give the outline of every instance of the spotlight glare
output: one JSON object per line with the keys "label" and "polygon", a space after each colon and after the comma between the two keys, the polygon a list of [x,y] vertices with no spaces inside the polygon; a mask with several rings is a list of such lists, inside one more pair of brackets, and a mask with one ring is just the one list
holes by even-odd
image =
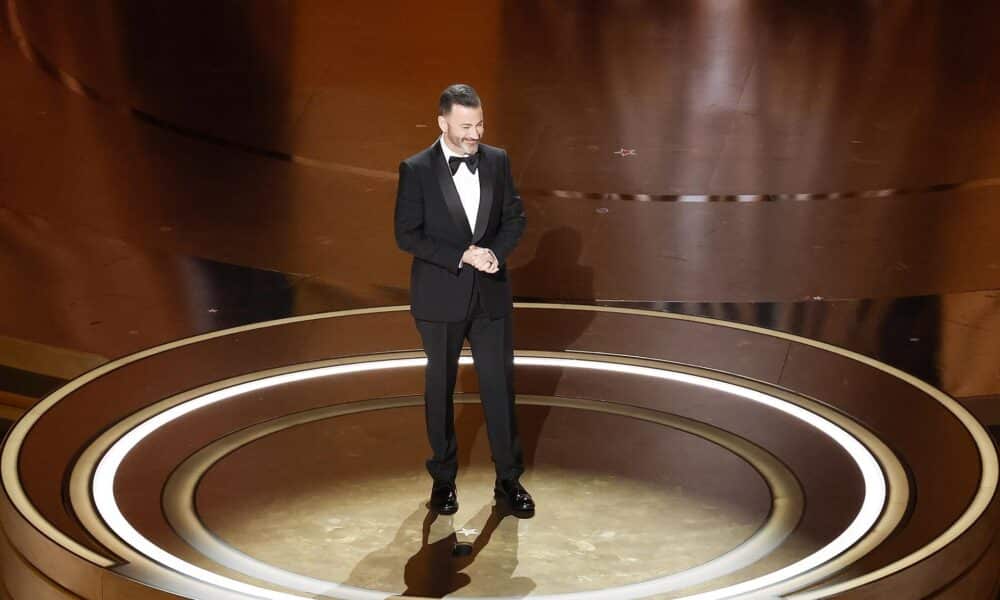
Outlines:
{"label": "spotlight glare", "polygon": [[[735,585],[685,597],[689,600],[716,600],[744,596],[800,575],[825,563],[851,547],[873,527],[880,515],[887,499],[886,479],[878,462],[866,447],[838,425],[797,405],[762,392],[702,376],[663,369],[594,359],[515,356],[515,364],[524,367],[553,367],[592,370],[668,380],[710,389],[745,399],[785,413],[807,424],[834,441],[854,460],[863,478],[865,490],[862,506],[849,526],[825,547],[786,567]],[[123,460],[145,438],[172,421],[213,404],[259,390],[309,379],[381,370],[422,367],[427,363],[425,358],[402,358],[370,361],[314,368],[253,380],[187,400],[150,418],[126,433],[112,445],[100,461],[94,473],[92,490],[94,505],[112,531],[141,554],[166,567],[197,580],[251,597],[278,600],[306,600],[306,596],[296,595],[247,584],[196,566],[168,552],[140,534],[122,514],[114,496],[114,480]],[[658,593],[654,580],[602,590],[539,597],[584,599],[595,598],[628,598]],[[385,594],[351,589],[350,598],[384,598]],[[462,356],[459,364],[473,364],[472,357]]]}

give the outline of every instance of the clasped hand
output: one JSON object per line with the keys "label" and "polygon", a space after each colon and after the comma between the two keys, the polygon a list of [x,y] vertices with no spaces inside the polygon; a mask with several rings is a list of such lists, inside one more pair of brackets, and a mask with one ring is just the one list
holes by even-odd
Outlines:
{"label": "clasped hand", "polygon": [[496,273],[499,269],[498,261],[492,252],[488,249],[472,245],[463,253],[462,261],[473,266],[478,270],[491,274]]}

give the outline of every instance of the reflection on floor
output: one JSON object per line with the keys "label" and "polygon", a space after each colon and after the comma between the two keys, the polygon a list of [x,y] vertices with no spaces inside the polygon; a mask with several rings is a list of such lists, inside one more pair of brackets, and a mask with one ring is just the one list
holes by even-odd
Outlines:
{"label": "reflection on floor", "polygon": [[[206,527],[235,549],[265,563],[306,576],[390,593],[405,589],[413,595],[461,590],[463,595],[511,595],[560,593],[614,587],[683,571],[720,556],[747,540],[763,523],[772,506],[766,488],[751,470],[733,472],[742,461],[699,439],[635,421],[608,424],[608,417],[584,419],[570,411],[528,407],[520,412],[526,431],[540,428],[535,419],[550,419],[543,438],[532,441],[530,474],[524,480],[542,508],[533,519],[520,520],[492,510],[493,477],[480,407],[461,405],[456,416],[463,455],[459,481],[460,510],[455,516],[434,518],[425,507],[429,483],[425,471],[407,457],[420,456],[424,447],[419,408],[345,417],[284,431],[241,448],[211,469],[199,485],[196,507]],[[664,457],[654,480],[626,466],[640,457],[610,449],[605,457],[590,456],[581,451],[588,441],[610,427],[625,446],[650,435],[667,435],[677,456],[700,456],[697,469]],[[789,544],[757,566],[763,569],[784,565],[811,546],[805,537]],[[716,479],[722,472],[744,481],[738,496],[726,496]],[[473,542],[473,554],[457,561],[450,555],[454,541]]]}
{"label": "reflection on floor", "polygon": [[[611,474],[537,468],[525,482],[545,508],[533,519],[524,521],[497,513],[492,501],[493,472],[485,465],[465,471],[459,482],[462,510],[453,517],[435,517],[425,507],[428,484],[424,472],[414,471],[391,478],[316,487],[301,496],[287,489],[264,505],[259,497],[248,499],[251,505],[231,515],[204,515],[208,526],[236,549],[266,563],[307,576],[390,593],[404,589],[413,596],[461,590],[464,595],[521,595],[532,591],[540,594],[602,589],[678,572],[720,556],[749,537],[767,513],[747,514],[747,507],[697,499],[679,485],[669,488],[622,479]],[[473,543],[472,556],[456,561],[451,553],[455,542]],[[796,552],[789,547],[785,556],[770,556],[766,568],[786,563]],[[644,534],[656,530],[655,539]]]}
{"label": "reflection on floor", "polygon": [[[391,226],[397,162],[434,141],[436,93],[457,77],[473,77],[488,113],[487,141],[508,149],[528,215],[528,230],[508,265],[517,301],[636,308],[755,325],[837,345],[885,362],[948,392],[1000,433],[1000,58],[993,41],[1000,3],[892,5],[853,0],[830,5],[774,2],[461,3],[442,8],[420,3],[206,3],[193,19],[188,3],[107,2],[87,8],[66,0],[6,0],[0,14],[0,74],[8,90],[0,105],[0,430],[62,384],[104,363],[172,340],[250,323],[344,309],[408,304],[409,258],[395,248]],[[400,439],[387,413],[340,438],[368,431],[376,447],[393,448],[383,469],[364,479],[329,480],[339,466],[322,462],[333,424],[316,425],[315,437],[276,436],[240,450],[211,470],[197,496],[199,515],[233,548],[305,575],[409,593],[534,594],[616,585],[690,567],[745,539],[767,517],[767,499],[746,489],[739,502],[705,491],[716,482],[695,478],[682,434],[670,433],[679,460],[660,479],[630,475],[625,454],[614,467],[540,460],[529,482],[547,510],[531,521],[500,520],[489,508],[489,466],[475,435],[461,483],[463,510],[451,520],[429,520],[420,506],[427,483],[407,459],[424,455],[419,436]],[[755,568],[769,569],[806,551],[809,536],[801,531]],[[453,17],[466,25],[455,39],[466,51],[427,42],[427,33]],[[926,483],[910,513],[965,501]],[[587,323],[550,337],[554,350],[578,349]],[[67,473],[44,473],[57,512],[65,502]],[[468,535],[473,553],[459,561],[445,551]],[[281,468],[291,447],[309,458],[298,471]],[[588,446],[565,430],[553,449]],[[159,514],[157,488],[142,509]],[[666,533],[670,543],[644,535],[643,527]],[[899,552],[897,536],[880,549]],[[957,586],[952,594],[986,597]],[[740,351],[720,346],[714,358]]]}

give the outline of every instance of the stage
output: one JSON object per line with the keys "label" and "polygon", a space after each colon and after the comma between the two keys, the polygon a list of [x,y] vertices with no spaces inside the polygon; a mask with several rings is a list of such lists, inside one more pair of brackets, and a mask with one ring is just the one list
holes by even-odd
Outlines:
{"label": "stage", "polygon": [[[0,458],[0,597],[69,599],[458,597],[594,599],[633,598],[995,598],[1000,557],[997,448],[989,429],[1000,424],[1000,145],[1000,63],[990,41],[1000,9],[979,5],[957,14],[941,2],[921,7],[693,1],[670,3],[486,3],[437,9],[401,3],[339,7],[320,2],[106,3],[86,8],[60,1],[6,0],[0,69],[11,85],[0,106],[6,140],[0,143],[0,267],[6,289],[0,300],[0,415],[10,422]],[[527,216],[527,232],[511,259],[517,409],[535,515],[520,519],[493,501],[493,472],[472,357],[464,351],[456,389],[460,511],[446,517],[428,509],[421,342],[409,311],[409,257],[397,248],[392,229],[398,162],[436,140],[436,94],[455,80],[469,80],[483,96],[487,142],[508,149]]]}

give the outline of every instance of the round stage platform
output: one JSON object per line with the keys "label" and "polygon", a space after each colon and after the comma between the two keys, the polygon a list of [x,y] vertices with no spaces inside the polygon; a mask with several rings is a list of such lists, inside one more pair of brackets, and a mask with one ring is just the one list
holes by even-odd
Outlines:
{"label": "round stage platform", "polygon": [[[6,0],[0,13],[0,72],[10,91],[0,97],[0,280],[0,428],[12,423],[0,456],[0,600],[511,598],[866,599],[995,600],[1000,584],[1000,519],[997,448],[981,425],[1000,426],[1000,59],[994,46],[1000,3],[783,2],[779,1],[377,3]],[[393,226],[400,160],[436,143],[439,93],[458,80],[474,85],[481,95],[487,143],[505,150],[528,224],[504,264],[516,304],[513,317],[518,421],[528,469],[523,480],[539,506],[532,518],[518,518],[493,503],[493,470],[472,358],[463,355],[456,398],[460,511],[448,517],[430,512],[423,400],[425,356],[410,313],[411,256],[399,249]]]}
{"label": "round stage platform", "polygon": [[444,518],[429,511],[421,392],[424,360],[407,306],[361,309],[269,321],[184,339],[113,361],[73,381],[32,409],[11,431],[2,457],[6,551],[33,568],[8,568],[3,577],[16,597],[149,598],[382,598],[397,596],[604,598],[923,597],[968,569],[987,547],[997,524],[997,453],[987,433],[965,410],[939,390],[873,359],[816,341],[745,325],[650,311],[564,304],[518,304],[515,313],[515,367],[519,415],[528,471],[523,480],[539,505],[533,519],[517,519],[492,502],[492,473],[471,357],[462,357],[456,418],[460,446],[459,513]]}

